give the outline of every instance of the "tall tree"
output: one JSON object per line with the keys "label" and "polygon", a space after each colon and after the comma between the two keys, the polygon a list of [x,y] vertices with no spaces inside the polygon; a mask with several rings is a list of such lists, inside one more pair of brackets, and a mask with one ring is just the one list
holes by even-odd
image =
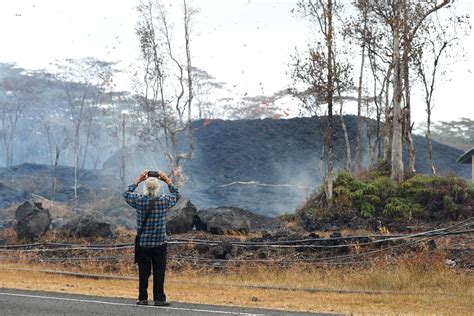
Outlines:
{"label": "tall tree", "polygon": [[[412,58],[416,73],[420,79],[424,93],[425,109],[427,115],[425,135],[428,143],[428,153],[429,161],[432,173],[436,175],[436,167],[433,159],[432,142],[432,113],[434,106],[434,94],[440,70],[443,66],[441,62],[443,57],[450,57],[451,62],[456,61],[461,55],[463,48],[459,47],[460,39],[469,34],[470,28],[469,17],[463,16],[459,16],[455,18],[452,17],[443,19],[432,19],[419,29],[422,36],[412,44]],[[453,47],[457,47],[455,56],[449,56],[449,51],[453,51]],[[444,30],[441,32],[437,31],[440,29]]]}
{"label": "tall tree", "polygon": [[3,64],[2,67],[3,76],[0,77],[0,134],[3,152],[4,152],[4,159],[6,166],[12,166],[14,163],[14,149],[17,142],[17,129],[20,120],[28,106],[32,107],[36,103],[38,102],[42,83],[40,79],[23,69],[15,66],[14,64]]}
{"label": "tall tree", "polygon": [[[389,152],[391,141],[391,111],[389,102],[382,102],[384,91],[387,98],[389,93],[387,87],[390,80],[387,72],[390,68],[391,62],[387,57],[392,55],[390,45],[387,41],[390,30],[383,19],[377,18],[377,14],[385,15],[383,6],[375,4],[369,0],[359,0],[353,2],[358,14],[349,16],[345,25],[343,33],[348,40],[344,42],[352,48],[351,54],[355,64],[356,56],[360,65],[357,92],[357,119],[355,143],[355,171],[358,175],[362,169],[362,157],[361,134],[363,121],[366,122],[367,139],[372,145],[368,149],[369,165],[380,158],[382,151],[381,147],[382,143],[382,130],[388,140],[385,142],[386,148],[385,153]],[[372,74],[372,78],[365,78],[365,82],[373,85],[373,97],[363,96],[363,92],[367,93],[369,86],[364,88],[364,76],[370,70]],[[373,112],[373,107],[375,107],[375,115],[376,123],[375,130],[368,119]],[[362,119],[362,102],[365,101],[366,117]],[[382,128],[382,117],[385,112],[385,128]],[[373,134],[375,134],[375,141],[371,142]],[[370,68],[366,66],[367,57]],[[390,155],[387,154],[385,158],[387,161]]]}
{"label": "tall tree", "polygon": [[366,44],[368,41],[368,30],[367,26],[368,22],[368,6],[365,0],[357,1],[356,6],[359,10],[361,14],[357,22],[362,22],[362,28],[355,28],[359,30],[360,38],[361,53],[360,68],[358,83],[357,98],[357,117],[356,138],[355,161],[355,174],[360,175],[362,168],[362,157],[361,138],[362,120],[361,115],[362,101],[363,79],[365,61],[366,51]]}
{"label": "tall tree", "polygon": [[[409,61],[412,54],[412,44],[417,35],[419,29],[430,15],[449,4],[450,0],[444,0],[441,2],[432,1],[420,2],[410,2],[406,0],[397,0],[387,1],[371,0],[370,5],[371,11],[387,25],[390,27],[392,41],[391,45],[392,53],[392,76],[393,95],[392,99],[393,107],[392,125],[391,152],[391,163],[392,167],[391,178],[397,181],[402,181],[404,176],[403,155],[402,153],[403,145],[402,139],[405,138],[408,144],[409,162],[409,172],[415,172],[415,151],[412,136],[411,109],[410,86],[411,82],[409,68]],[[402,96],[405,104],[402,110]]]}
{"label": "tall tree", "polygon": [[304,96],[304,100],[303,104],[307,107],[319,107],[323,104],[327,106],[327,124],[325,132],[325,146],[327,150],[326,198],[330,202],[332,198],[334,159],[333,136],[334,132],[333,123],[333,107],[336,90],[343,91],[353,82],[347,80],[350,67],[346,66],[337,59],[334,39],[335,35],[333,18],[336,12],[341,11],[341,5],[331,0],[326,1],[318,0],[302,0],[298,2],[298,8],[301,13],[316,23],[322,40],[314,47],[310,47],[308,56],[305,59],[298,55],[294,57],[294,62],[292,66],[292,75],[295,85],[292,90],[294,95],[299,97]]}
{"label": "tall tree", "polygon": [[56,64],[56,69],[55,76],[61,86],[64,98],[64,104],[66,108],[73,125],[73,147],[74,187],[74,196],[77,204],[77,190],[78,186],[77,169],[80,167],[85,167],[86,159],[88,155],[91,138],[94,134],[92,133],[96,123],[99,107],[106,95],[107,88],[111,83],[114,71],[113,67],[113,63],[101,61],[93,58],[87,58],[83,59],[67,59]]}
{"label": "tall tree", "polygon": [[401,48],[403,49],[402,59],[404,95],[405,101],[404,115],[405,137],[407,142],[408,148],[409,171],[412,173],[416,172],[415,165],[415,151],[412,134],[413,129],[413,125],[411,121],[411,95],[410,88],[411,84],[409,63],[412,55],[412,45],[420,28],[426,21],[430,15],[444,7],[450,3],[450,0],[444,0],[440,2],[435,1],[431,3],[426,2],[426,6],[420,3],[418,4],[411,5],[405,1],[403,3],[403,24]]}
{"label": "tall tree", "polygon": [[[375,106],[376,114],[376,139],[373,149],[369,150],[376,160],[382,157],[382,152],[384,162],[391,164],[392,136],[392,120],[393,122],[392,96],[390,92],[390,87],[392,80],[393,67],[391,58],[392,54],[392,46],[390,34],[392,30],[389,22],[393,20],[391,16],[391,8],[386,1],[361,0],[356,2],[356,6],[361,14],[353,18],[349,32],[358,35],[357,44],[362,42],[366,50],[372,76],[373,91],[373,95],[372,99]],[[383,127],[382,125],[382,117],[384,117]],[[383,151],[382,148],[382,137],[383,139]]]}
{"label": "tall tree", "polygon": [[[191,24],[192,18],[196,11],[189,7],[186,0],[182,1],[182,37],[172,36],[173,25],[169,20],[169,15],[165,1],[159,0],[144,0],[138,7],[139,20],[135,31],[139,37],[142,63],[140,71],[142,80],[138,85],[138,101],[142,108],[143,112],[137,114],[140,118],[144,113],[145,123],[140,132],[141,137],[149,143],[158,143],[161,150],[168,161],[171,172],[171,176],[178,186],[183,186],[187,180],[182,168],[182,161],[192,158],[194,150],[194,142],[191,121],[193,117],[192,110],[194,96],[192,71],[191,38]],[[186,144],[180,144],[178,136],[182,133],[186,134]],[[177,38],[182,38],[181,44],[176,42]],[[178,50],[174,45],[178,43]]]}
{"label": "tall tree", "polygon": [[392,139],[391,164],[392,168],[391,175],[391,179],[399,182],[403,181],[404,173],[404,168],[402,155],[403,151],[402,140],[403,135],[402,130],[403,119],[401,107],[402,95],[402,69],[400,51],[400,43],[403,9],[406,4],[405,0],[395,0],[392,27],[392,49],[393,53],[392,58],[392,63],[394,71],[392,83],[393,85],[393,110],[392,133]]}
{"label": "tall tree", "polygon": [[216,90],[224,88],[224,83],[220,82],[217,82],[215,78],[206,71],[196,67],[192,67],[192,74],[194,85],[193,84],[194,92],[194,103],[198,113],[197,118],[202,119],[214,119],[218,113],[217,109],[213,106],[214,102],[211,100],[211,96],[213,95]]}
{"label": "tall tree", "polygon": [[109,98],[110,106],[107,111],[107,115],[109,119],[106,123],[107,131],[117,149],[119,177],[121,181],[122,187],[125,187],[127,180],[127,176],[126,172],[127,168],[126,160],[127,152],[127,147],[131,147],[130,139],[132,127],[132,117],[131,113],[135,103],[133,98],[129,96],[127,92],[109,90]]}

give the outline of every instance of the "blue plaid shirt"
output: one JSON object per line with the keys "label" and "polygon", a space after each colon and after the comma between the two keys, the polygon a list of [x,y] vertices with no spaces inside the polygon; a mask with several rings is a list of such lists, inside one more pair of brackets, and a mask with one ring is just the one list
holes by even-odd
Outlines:
{"label": "blue plaid shirt", "polygon": [[[147,248],[157,247],[165,243],[167,238],[166,233],[166,218],[168,210],[177,203],[181,196],[177,188],[172,184],[168,185],[171,195],[161,195],[157,197],[154,209],[150,213],[146,223],[139,238],[139,246]],[[148,196],[144,196],[133,192],[138,185],[131,184],[123,194],[123,196],[128,204],[137,210],[137,233],[145,220],[145,215],[147,211],[150,212],[150,205],[152,198]]]}

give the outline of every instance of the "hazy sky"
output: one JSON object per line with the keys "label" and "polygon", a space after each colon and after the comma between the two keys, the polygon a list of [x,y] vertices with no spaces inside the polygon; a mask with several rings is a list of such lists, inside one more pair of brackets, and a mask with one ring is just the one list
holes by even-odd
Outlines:
{"label": "hazy sky", "polygon": [[[290,56],[297,47],[304,49],[312,36],[307,22],[291,13],[297,0],[193,0],[188,2],[199,10],[194,23],[195,36],[192,43],[193,64],[207,71],[220,81],[227,82],[233,94],[244,95],[269,94],[288,87],[290,80],[287,73]],[[112,61],[121,61],[120,65],[126,68],[135,62],[138,56],[138,44],[135,32],[137,0],[0,0],[0,36],[2,44],[0,51],[0,62],[15,62],[21,67],[34,69],[45,68],[56,59],[91,57]],[[441,84],[435,97],[436,107],[433,114],[435,120],[449,120],[464,116],[474,119],[472,61],[472,56],[470,60],[450,66],[452,80]],[[472,12],[472,0],[457,0],[458,10],[464,13]],[[413,109],[414,121],[421,121],[425,119],[423,107]],[[472,35],[463,42],[472,53]]]}

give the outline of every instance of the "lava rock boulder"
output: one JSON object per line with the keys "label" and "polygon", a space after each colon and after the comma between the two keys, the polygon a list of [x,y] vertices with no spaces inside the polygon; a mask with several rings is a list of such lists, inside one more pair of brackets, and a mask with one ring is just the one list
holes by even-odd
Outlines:
{"label": "lava rock boulder", "polygon": [[177,234],[184,233],[192,231],[195,224],[197,208],[189,199],[185,198],[181,198],[176,205],[171,208],[168,212],[167,217],[167,222],[166,226],[168,234]]}
{"label": "lava rock boulder", "polygon": [[223,242],[219,244],[210,248],[210,252],[212,256],[216,259],[223,259],[230,260],[233,256],[233,245],[227,242]]}
{"label": "lava rock boulder", "polygon": [[67,235],[87,238],[104,237],[110,237],[113,235],[111,222],[106,219],[103,215],[98,212],[84,212],[76,216],[65,221],[67,222],[58,226],[59,231]]}
{"label": "lava rock boulder", "polygon": [[196,221],[196,229],[206,231],[215,234],[223,235],[229,233],[242,233],[247,234],[250,230],[250,221],[242,215],[241,209],[230,207],[222,207],[218,208],[202,209],[197,212]]}
{"label": "lava rock boulder", "polygon": [[51,220],[51,216],[48,210],[43,208],[41,203],[35,203],[28,201],[26,201],[18,207],[15,213],[16,224],[15,224],[14,228],[16,232],[19,239],[22,239],[32,241],[38,240],[43,234],[47,232],[50,226]]}

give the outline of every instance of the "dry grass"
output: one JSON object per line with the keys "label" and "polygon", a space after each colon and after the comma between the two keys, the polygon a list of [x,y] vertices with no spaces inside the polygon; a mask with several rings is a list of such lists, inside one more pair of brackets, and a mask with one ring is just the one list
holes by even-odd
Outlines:
{"label": "dry grass", "polygon": [[[212,268],[197,269],[179,264],[170,255],[166,286],[167,293],[170,300],[198,303],[242,306],[316,312],[332,312],[358,314],[443,314],[474,315],[474,275],[468,270],[452,269],[447,266],[442,252],[433,252],[422,248],[391,256],[384,254],[371,258],[372,263],[361,267],[319,267],[299,264],[288,268],[266,265],[248,265],[238,266],[229,264],[219,271]],[[51,252],[14,252],[8,253],[10,260],[18,260],[17,264],[0,260],[0,287],[39,290],[106,296],[136,298],[138,281],[116,280],[100,280],[28,271],[10,270],[17,268],[71,271],[94,274],[104,274],[118,276],[137,276],[136,268],[131,262],[133,249],[123,249],[118,254],[116,250],[104,250],[92,252],[77,250],[57,253]],[[286,291],[275,289],[264,289],[244,287],[256,285],[296,288],[306,288],[378,291],[389,291],[398,293],[370,294],[356,293],[344,294],[327,291],[312,292],[304,291]],[[453,237],[436,241],[442,249],[455,245],[467,245],[464,239]],[[114,243],[133,241],[134,232],[119,228]],[[176,254],[191,254],[194,250],[194,245],[186,244],[175,250]],[[51,231],[42,237],[42,242],[55,242],[60,238]],[[4,237],[12,243],[17,243],[13,230],[3,230]],[[84,245],[90,244],[90,240],[74,238],[60,241]],[[56,257],[66,259],[61,263],[40,263]],[[92,259],[107,256],[118,258],[97,262]],[[92,260],[73,261],[77,257],[86,257]],[[236,234],[232,238],[242,240],[247,237]],[[355,234],[364,232],[347,231],[343,234]],[[208,236],[193,235],[193,238],[208,238]]]}
{"label": "dry grass", "polygon": [[[167,275],[166,289],[170,300],[199,303],[257,307],[316,312],[334,312],[364,314],[434,314],[465,315],[474,313],[474,277],[471,271],[456,271],[445,266],[442,259],[435,256],[421,255],[415,258],[401,259],[395,263],[378,263],[363,269],[345,268],[311,268],[300,266],[284,269],[269,266],[241,267],[223,272],[189,269],[178,271],[170,271]],[[110,280],[98,280],[40,273],[28,271],[12,271],[11,268],[48,269],[65,270],[59,265],[37,266],[3,263],[0,267],[0,277],[3,287],[52,291],[107,296],[136,298],[138,281]],[[343,294],[328,292],[285,291],[274,289],[263,289],[239,287],[238,285],[262,285],[305,288],[390,291],[404,292],[400,294]],[[104,273],[102,269],[98,270],[92,266],[83,265],[75,269],[91,273]],[[119,273],[137,276],[133,266]]]}

